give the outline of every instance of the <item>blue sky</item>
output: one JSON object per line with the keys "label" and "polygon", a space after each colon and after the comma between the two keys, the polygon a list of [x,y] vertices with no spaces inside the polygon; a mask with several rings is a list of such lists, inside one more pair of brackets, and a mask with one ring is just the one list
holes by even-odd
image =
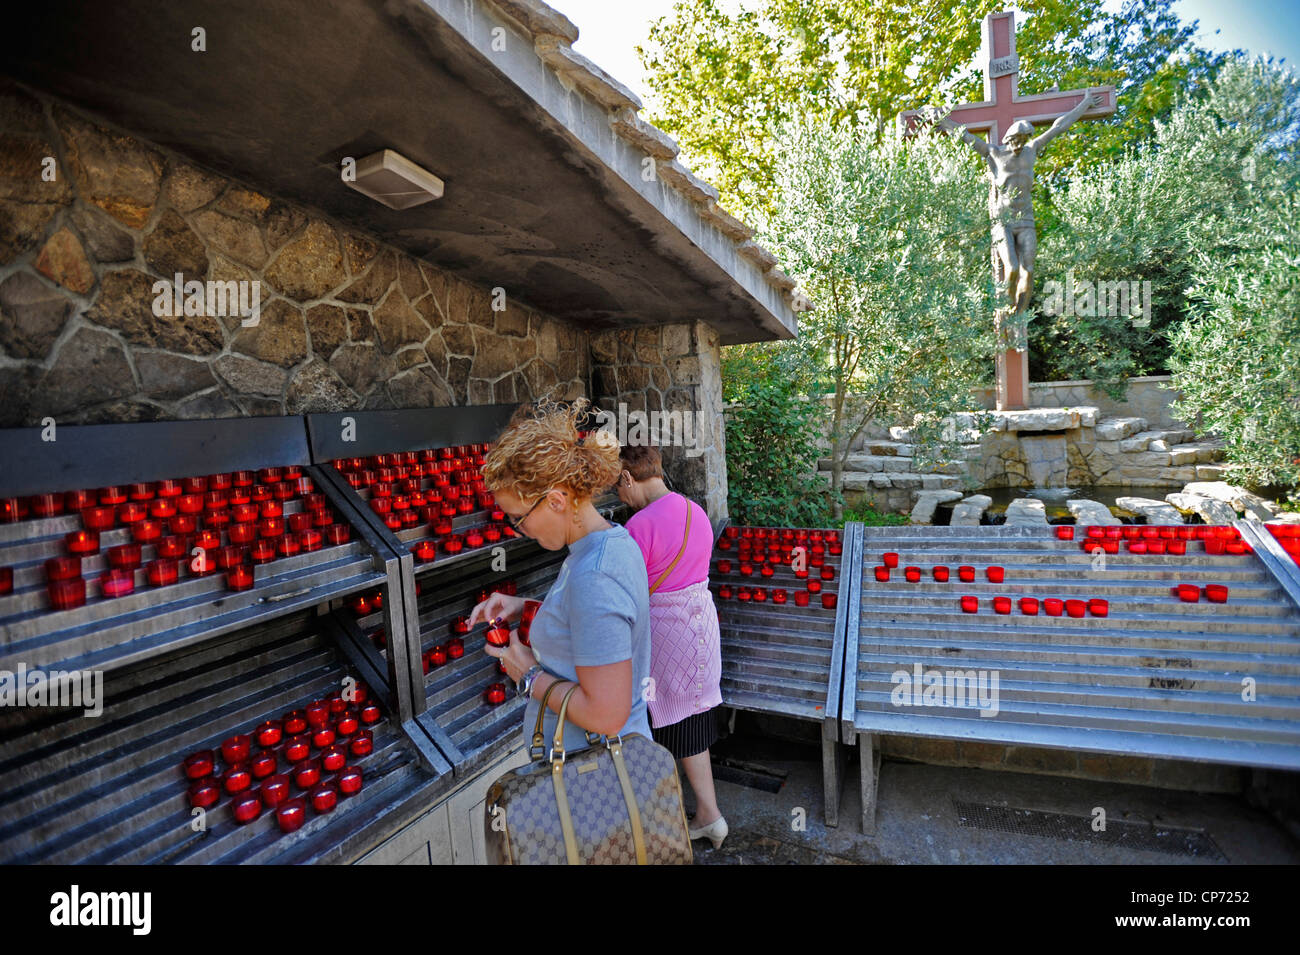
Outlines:
{"label": "blue sky", "polygon": [[[1202,45],[1219,50],[1240,47],[1255,53],[1269,52],[1293,67],[1300,67],[1300,0],[1177,0],[1174,6],[1182,20],[1199,20],[1198,37]],[[634,46],[647,38],[651,21],[671,13],[672,0],[546,0],[551,6],[561,11],[578,25],[581,35],[575,48],[650,102]],[[1111,5],[1119,6],[1119,0],[1108,0]]]}

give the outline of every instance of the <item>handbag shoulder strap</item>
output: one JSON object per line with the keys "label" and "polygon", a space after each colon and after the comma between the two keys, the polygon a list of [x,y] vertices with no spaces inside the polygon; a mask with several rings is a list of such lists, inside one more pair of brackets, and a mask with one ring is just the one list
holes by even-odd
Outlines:
{"label": "handbag shoulder strap", "polygon": [[[578,850],[571,809],[563,776],[564,758],[563,737],[569,700],[579,686],[575,683],[566,692],[561,702],[552,749],[550,756],[553,786],[555,791],[556,803],[568,864],[573,865],[581,864],[581,858]],[[560,758],[556,760],[556,752]]]}
{"label": "handbag shoulder strap", "polygon": [[536,760],[542,758],[545,754],[543,724],[549,698],[557,686],[566,681],[556,680],[548,686],[541,700],[529,751],[530,759]]}
{"label": "handbag shoulder strap", "polygon": [[684,554],[688,542],[692,513],[691,500],[684,498],[686,502],[686,524],[682,544],[675,558],[649,589],[649,594],[654,594],[672,572]]}

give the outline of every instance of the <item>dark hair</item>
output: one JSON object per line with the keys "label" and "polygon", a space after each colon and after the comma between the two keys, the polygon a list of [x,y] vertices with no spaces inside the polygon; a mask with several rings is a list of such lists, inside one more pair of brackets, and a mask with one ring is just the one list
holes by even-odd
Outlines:
{"label": "dark hair", "polygon": [[635,480],[642,481],[652,478],[663,478],[664,474],[661,455],[656,447],[648,445],[633,445],[620,448],[620,463],[622,468],[628,470]]}

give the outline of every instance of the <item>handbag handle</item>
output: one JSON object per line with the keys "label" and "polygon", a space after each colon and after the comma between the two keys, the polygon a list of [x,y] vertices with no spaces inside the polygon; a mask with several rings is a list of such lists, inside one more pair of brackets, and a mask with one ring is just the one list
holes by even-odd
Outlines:
{"label": "handbag handle", "polygon": [[554,736],[552,742],[552,748],[549,758],[553,768],[556,764],[556,753],[558,755],[561,766],[565,760],[565,749],[563,743],[564,732],[569,701],[573,693],[579,688],[579,684],[575,683],[566,691],[561,703]]}
{"label": "handbag handle", "polygon": [[678,563],[686,550],[691,522],[692,512],[690,499],[685,499],[687,506],[686,524],[682,544],[675,558],[649,589],[649,594],[654,594],[671,573]]}
{"label": "handbag handle", "polygon": [[556,687],[567,681],[557,680],[549,685],[543,695],[537,717],[529,751],[530,760],[537,760],[543,758],[545,754],[544,741],[543,723],[549,697]]}

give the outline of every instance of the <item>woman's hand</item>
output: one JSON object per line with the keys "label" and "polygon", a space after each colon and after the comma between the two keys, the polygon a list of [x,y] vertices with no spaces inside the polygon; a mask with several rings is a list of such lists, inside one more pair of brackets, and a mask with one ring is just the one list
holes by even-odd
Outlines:
{"label": "woman's hand", "polygon": [[479,622],[490,624],[494,619],[502,619],[508,622],[517,621],[521,616],[525,601],[523,597],[513,596],[498,592],[491,595],[485,600],[475,606],[469,617],[468,623],[471,628]]}
{"label": "woman's hand", "polygon": [[536,657],[530,647],[526,646],[518,639],[517,631],[512,631],[509,645],[505,647],[496,647],[490,644],[485,644],[485,650],[487,654],[504,662],[507,676],[513,684],[518,682],[526,671],[537,663]]}

